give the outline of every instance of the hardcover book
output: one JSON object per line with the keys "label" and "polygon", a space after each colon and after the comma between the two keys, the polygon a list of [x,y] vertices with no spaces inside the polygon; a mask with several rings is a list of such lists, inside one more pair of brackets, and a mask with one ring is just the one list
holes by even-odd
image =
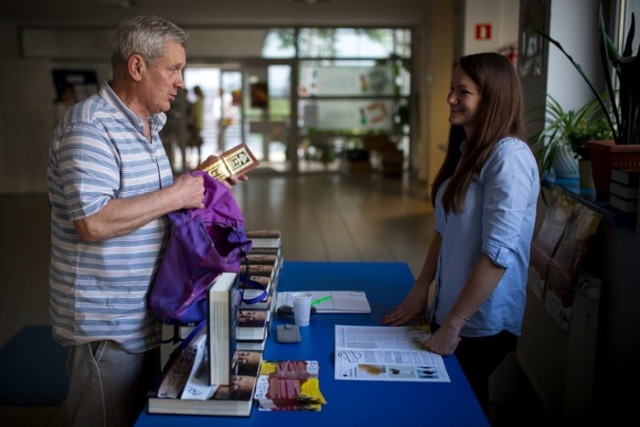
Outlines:
{"label": "hardcover book", "polygon": [[[249,277],[241,286],[241,291],[242,299],[240,303],[240,309],[252,309],[257,308],[264,309],[269,301],[272,287],[272,281],[270,277],[264,276],[254,276]],[[246,277],[243,274],[242,277]]]}
{"label": "hardcover book", "polygon": [[197,168],[205,171],[216,180],[220,181],[224,181],[232,175],[239,176],[244,175],[259,165],[259,162],[246,144],[242,143],[226,151],[216,158],[204,162]]}
{"label": "hardcover book", "polygon": [[251,276],[265,276],[270,278],[274,277],[275,268],[273,265],[259,264],[250,264],[247,266],[243,264],[240,267],[240,274],[243,275],[248,272]]}
{"label": "hardcover book", "polygon": [[248,238],[282,238],[282,231],[279,229],[250,229],[245,231]]}
{"label": "hardcover book", "polygon": [[264,340],[267,335],[267,328],[270,315],[270,311],[262,310],[239,310],[238,314],[236,332],[236,338],[239,340],[246,340],[253,341]]}
{"label": "hardcover book", "polygon": [[614,195],[620,198],[628,200],[637,200],[640,192],[640,188],[637,186],[630,186],[613,181],[611,180],[609,190],[610,195]]}
{"label": "hardcover book", "polygon": [[622,212],[627,213],[634,213],[638,212],[638,203],[639,205],[638,199],[627,199],[619,197],[614,194],[609,194],[609,205],[614,208]]}
{"label": "hardcover book", "polygon": [[238,277],[237,273],[223,272],[215,281],[209,289],[208,298],[209,329],[208,340],[210,384],[226,385],[230,383],[236,345],[236,330],[240,297]]}
{"label": "hardcover book", "polygon": [[627,186],[633,187],[637,188],[640,184],[640,169],[611,169],[611,180]]}
{"label": "hardcover book", "polygon": [[251,341],[245,341],[241,340],[237,341],[236,347],[237,351],[241,350],[252,351],[258,351],[263,352],[265,349],[267,340]]}

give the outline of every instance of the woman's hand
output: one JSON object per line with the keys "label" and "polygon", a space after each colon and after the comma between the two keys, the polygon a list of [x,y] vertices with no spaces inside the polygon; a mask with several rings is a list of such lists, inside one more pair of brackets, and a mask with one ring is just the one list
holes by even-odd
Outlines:
{"label": "woman's hand", "polygon": [[459,336],[460,328],[454,325],[451,325],[446,323],[439,328],[425,341],[424,345],[427,350],[444,356],[447,355],[453,354],[461,339]]}
{"label": "woman's hand", "polygon": [[423,316],[426,309],[428,298],[428,286],[421,286],[415,283],[414,285],[401,304],[386,316],[382,318],[381,323],[396,326],[405,324],[419,316]]}

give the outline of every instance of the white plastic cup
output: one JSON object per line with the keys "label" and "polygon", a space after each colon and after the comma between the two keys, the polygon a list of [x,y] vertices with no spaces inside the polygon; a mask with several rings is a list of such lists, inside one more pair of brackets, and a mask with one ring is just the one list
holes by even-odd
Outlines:
{"label": "white plastic cup", "polygon": [[293,294],[293,307],[295,324],[299,326],[309,326],[310,321],[312,294],[307,292],[298,292]]}

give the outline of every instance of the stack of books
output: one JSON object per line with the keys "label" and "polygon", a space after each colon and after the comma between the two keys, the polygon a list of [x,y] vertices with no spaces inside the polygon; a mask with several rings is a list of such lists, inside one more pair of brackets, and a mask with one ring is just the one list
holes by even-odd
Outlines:
{"label": "stack of books", "polygon": [[252,242],[252,249],[247,256],[247,262],[240,267],[240,278],[249,278],[244,280],[243,298],[240,304],[240,319],[237,336],[237,348],[245,350],[263,350],[269,333],[271,320],[275,312],[275,298],[279,277],[283,262],[282,255],[282,234],[280,230],[246,230],[246,235]]}
{"label": "stack of books", "polygon": [[158,388],[149,399],[149,412],[161,414],[187,414],[233,416],[250,416],[255,388],[263,353],[258,351],[237,350],[237,333],[239,321],[239,299],[240,295],[238,273],[227,272],[217,277],[210,287],[208,297],[209,319],[203,323],[196,326],[187,339],[173,353],[164,369]]}
{"label": "stack of books", "polygon": [[611,178],[609,190],[609,205],[613,208],[626,213],[638,213],[638,203],[640,176],[640,169],[612,169],[611,174]]}

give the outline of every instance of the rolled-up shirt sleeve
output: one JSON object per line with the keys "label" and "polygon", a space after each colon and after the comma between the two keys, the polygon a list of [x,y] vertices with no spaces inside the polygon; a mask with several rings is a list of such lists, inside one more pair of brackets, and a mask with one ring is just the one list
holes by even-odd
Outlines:
{"label": "rolled-up shirt sleeve", "polygon": [[524,143],[502,143],[500,147],[488,160],[486,166],[481,173],[480,180],[484,182],[483,223],[482,251],[496,264],[504,268],[510,268],[514,261],[514,256],[519,250],[518,245],[521,241],[520,236],[523,230],[523,223],[532,220],[526,216],[532,197],[537,197],[538,177],[530,167],[531,155],[529,148]]}

